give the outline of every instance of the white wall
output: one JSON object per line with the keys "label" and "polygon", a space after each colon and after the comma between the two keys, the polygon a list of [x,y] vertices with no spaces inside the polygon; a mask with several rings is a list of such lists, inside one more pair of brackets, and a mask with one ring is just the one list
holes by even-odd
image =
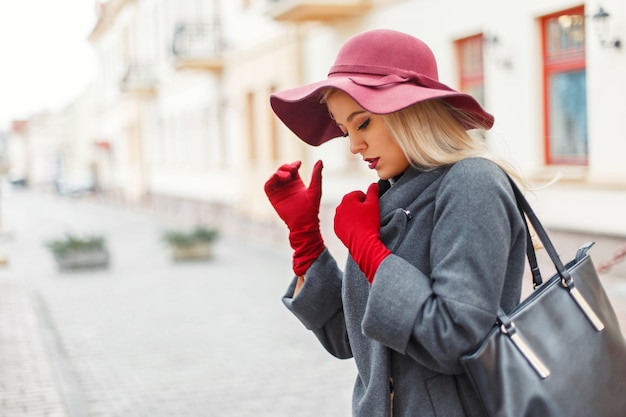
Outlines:
{"label": "white wall", "polygon": [[[127,137],[132,115],[127,112],[128,100],[120,96],[118,82],[124,67],[122,43],[126,32],[135,34],[135,56],[153,60],[158,78],[157,92],[148,106],[144,103],[140,122],[144,151],[146,186],[150,192],[231,204],[237,212],[264,220],[276,219],[261,187],[280,163],[303,160],[303,177],[308,178],[313,163],[320,158],[325,161],[323,202],[330,212],[344,194],[354,189],[364,189],[377,178],[356,156],[350,155],[347,140],[337,139],[314,149],[305,145],[279,124],[279,161],[269,158],[270,135],[269,90],[272,85],[280,90],[325,78],[340,46],[348,37],[365,30],[383,27],[412,33],[430,45],[438,61],[440,81],[458,88],[454,40],[478,33],[498,37],[498,44],[485,44],[485,107],[496,116],[496,123],[487,136],[491,147],[522,170],[531,179],[540,184],[560,174],[563,180],[536,193],[541,214],[547,224],[576,230],[587,229],[626,235],[626,224],[618,214],[626,208],[623,197],[626,192],[626,105],[622,96],[626,89],[626,44],[620,49],[601,48],[588,17],[587,22],[587,93],[589,140],[589,165],[584,167],[546,166],[543,157],[543,83],[539,20],[540,16],[581,5],[570,0],[529,0],[524,2],[441,0],[375,0],[372,9],[362,16],[329,22],[283,23],[272,21],[267,14],[267,1],[252,1],[250,9],[242,10],[242,2],[221,0],[219,9],[203,8],[206,20],[219,10],[226,48],[222,72],[175,70],[169,48],[175,25],[196,2],[179,2],[172,0],[140,0],[124,8],[112,26],[95,44],[104,65],[96,87],[99,98],[93,136],[112,141],[110,187],[122,187],[131,181],[132,171],[127,165]],[[626,1],[606,0],[601,4],[611,15],[611,38],[618,37],[626,43]],[[251,91],[255,94],[255,119],[258,161],[249,161],[245,96]],[[586,2],[586,14],[591,17],[600,3]],[[581,225],[581,219],[591,216],[598,217]],[[562,210],[561,201],[569,202],[567,210]],[[198,137],[197,127],[205,124],[203,131]]]}

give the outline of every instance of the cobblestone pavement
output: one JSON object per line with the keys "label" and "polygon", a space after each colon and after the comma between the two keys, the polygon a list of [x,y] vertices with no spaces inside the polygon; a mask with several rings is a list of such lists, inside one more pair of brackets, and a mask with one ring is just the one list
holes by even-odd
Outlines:
{"label": "cobblestone pavement", "polygon": [[54,370],[47,354],[36,314],[36,307],[28,293],[18,286],[3,280],[0,284],[0,416],[36,416],[65,417],[66,414],[60,394],[55,383]]}
{"label": "cobblestone pavement", "polygon": [[[290,277],[290,252],[283,247],[263,246],[225,237],[218,242],[213,262],[173,263],[159,238],[166,223],[144,214],[80,200],[64,200],[53,196],[14,191],[3,197],[2,206],[4,224],[12,233],[0,246],[0,250],[8,259],[8,265],[0,269],[0,417],[124,417],[349,416],[350,394],[355,373],[352,362],[335,359],[327,354],[308,331],[279,302]],[[106,271],[59,273],[43,242],[68,231],[77,233],[102,232],[107,235],[113,261]]]}
{"label": "cobblestone pavement", "polygon": [[[217,243],[215,259],[210,262],[173,263],[160,240],[160,232],[169,226],[167,221],[152,215],[81,199],[74,200],[10,189],[2,195],[0,210],[5,232],[0,247],[0,254],[8,259],[8,265],[0,267],[0,417],[237,417],[242,416],[337,417],[350,415],[350,393],[355,372],[351,361],[340,361],[329,356],[314,339],[281,304],[280,298],[290,276],[290,248],[271,243],[265,245],[226,236]],[[107,271],[60,273],[42,242],[66,232],[106,234],[112,254],[112,264]],[[623,239],[599,238],[555,231],[552,239],[567,261],[586,240],[599,240],[591,255],[600,262],[611,257],[615,250],[626,243]],[[620,263],[602,278],[626,330],[626,264]]]}

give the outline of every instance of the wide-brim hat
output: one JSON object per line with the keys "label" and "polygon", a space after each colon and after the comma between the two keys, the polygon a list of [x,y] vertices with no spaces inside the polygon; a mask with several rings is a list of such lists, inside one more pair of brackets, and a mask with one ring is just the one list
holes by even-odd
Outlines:
{"label": "wide-brim hat", "polygon": [[375,114],[389,114],[426,100],[443,99],[465,116],[454,114],[465,129],[490,129],[495,120],[471,95],[457,91],[438,81],[438,71],[434,54],[424,42],[408,34],[392,30],[378,29],[358,34],[347,40],[338,53],[337,57],[325,80],[272,94],[270,100],[272,109],[284,124],[306,143],[317,146],[333,138],[344,135],[331,118],[326,105],[320,101],[322,91],[330,87],[344,91],[366,110]]}

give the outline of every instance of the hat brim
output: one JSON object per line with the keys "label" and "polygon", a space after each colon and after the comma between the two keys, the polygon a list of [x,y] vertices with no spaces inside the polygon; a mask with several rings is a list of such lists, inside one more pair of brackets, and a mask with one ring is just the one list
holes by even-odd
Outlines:
{"label": "hat brim", "polygon": [[428,88],[410,82],[396,83],[375,87],[364,85],[359,80],[379,80],[381,76],[361,75],[347,75],[333,76],[321,81],[275,93],[270,96],[271,107],[280,120],[295,134],[306,143],[317,146],[333,138],[344,136],[330,116],[326,104],[320,102],[321,93],[324,89],[332,87],[343,91],[349,95],[364,109],[375,114],[388,114],[408,107],[416,103],[433,99],[442,99],[469,116],[457,120],[467,129],[490,129],[494,122],[493,116],[484,110],[478,102],[470,95],[456,91],[434,80]]}

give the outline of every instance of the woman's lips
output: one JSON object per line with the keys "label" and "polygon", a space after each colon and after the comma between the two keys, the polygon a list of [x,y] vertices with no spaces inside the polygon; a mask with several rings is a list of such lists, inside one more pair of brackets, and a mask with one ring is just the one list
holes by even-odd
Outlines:
{"label": "woman's lips", "polygon": [[378,163],[379,159],[380,158],[367,158],[363,160],[368,163],[368,167],[371,169],[375,169]]}

